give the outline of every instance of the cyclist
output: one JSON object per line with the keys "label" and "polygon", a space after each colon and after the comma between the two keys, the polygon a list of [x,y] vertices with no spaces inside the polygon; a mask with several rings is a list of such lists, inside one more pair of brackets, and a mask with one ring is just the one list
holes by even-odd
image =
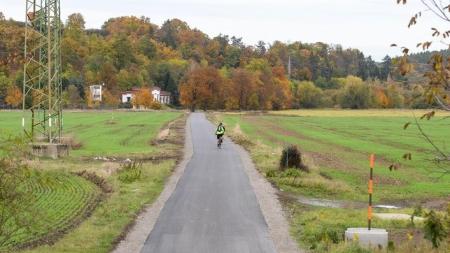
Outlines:
{"label": "cyclist", "polygon": [[223,135],[224,135],[226,130],[225,129],[225,125],[224,127],[223,123],[220,123],[217,128],[216,133],[217,138],[218,142],[218,147],[220,148],[223,141]]}

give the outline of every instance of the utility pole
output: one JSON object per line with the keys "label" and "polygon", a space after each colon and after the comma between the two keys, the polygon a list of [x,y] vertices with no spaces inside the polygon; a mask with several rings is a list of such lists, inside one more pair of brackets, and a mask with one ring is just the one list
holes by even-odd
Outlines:
{"label": "utility pole", "polygon": [[291,79],[291,69],[292,71],[291,66],[291,57],[289,54],[288,65],[288,78]]}
{"label": "utility pole", "polygon": [[[23,111],[22,126],[25,132],[33,141],[52,143],[60,143],[62,132],[62,118],[61,95],[62,91],[61,74],[61,47],[62,27],[60,16],[60,0],[26,0],[25,42],[24,55],[25,61],[24,66],[23,89]],[[25,115],[27,110],[31,110],[30,130],[25,127],[27,123]]]}

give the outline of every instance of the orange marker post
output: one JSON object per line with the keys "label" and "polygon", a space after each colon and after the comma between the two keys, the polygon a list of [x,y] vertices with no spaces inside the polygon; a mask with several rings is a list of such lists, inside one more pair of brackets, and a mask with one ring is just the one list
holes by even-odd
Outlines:
{"label": "orange marker post", "polygon": [[371,230],[372,212],[372,203],[373,185],[373,171],[375,160],[375,156],[376,155],[372,154],[370,156],[370,175],[368,187],[369,198],[368,215],[368,230]]}

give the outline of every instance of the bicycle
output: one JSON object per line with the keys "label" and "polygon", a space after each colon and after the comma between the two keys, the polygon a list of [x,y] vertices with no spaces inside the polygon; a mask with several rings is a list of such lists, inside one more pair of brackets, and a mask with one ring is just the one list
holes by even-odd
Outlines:
{"label": "bicycle", "polygon": [[223,141],[223,136],[222,136],[218,138],[218,142],[217,145],[219,149],[222,147]]}

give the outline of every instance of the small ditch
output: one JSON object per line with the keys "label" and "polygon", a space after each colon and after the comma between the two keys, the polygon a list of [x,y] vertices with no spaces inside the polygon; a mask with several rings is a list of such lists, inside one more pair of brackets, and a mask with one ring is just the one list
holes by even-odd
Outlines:
{"label": "small ditch", "polygon": [[[367,207],[367,202],[363,202],[344,200],[334,200],[315,198],[298,195],[295,195],[291,193],[284,192],[278,191],[277,195],[280,201],[286,203],[296,203],[308,206],[319,207],[333,208],[352,209],[363,209]],[[379,205],[374,205],[374,208],[393,209],[398,209],[403,208],[402,206],[387,204],[383,204]]]}

